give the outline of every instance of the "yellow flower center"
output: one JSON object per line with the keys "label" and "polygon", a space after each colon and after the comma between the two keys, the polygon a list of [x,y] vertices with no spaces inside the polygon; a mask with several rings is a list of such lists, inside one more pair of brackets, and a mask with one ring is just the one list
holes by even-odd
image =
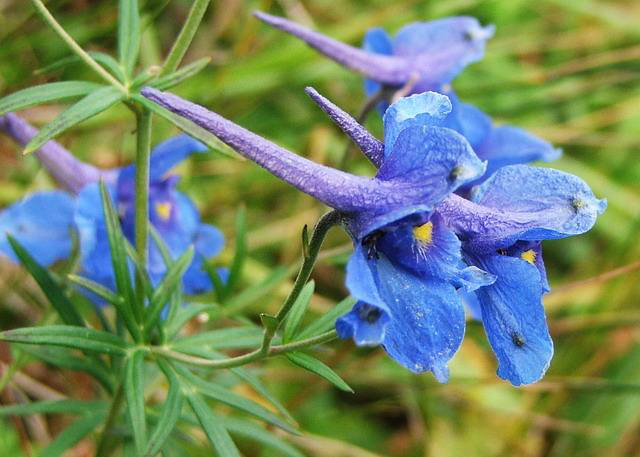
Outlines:
{"label": "yellow flower center", "polygon": [[172,206],[170,202],[159,202],[155,204],[155,210],[157,214],[163,221],[167,221],[170,218]]}
{"label": "yellow flower center", "polygon": [[535,263],[536,257],[536,253],[531,249],[526,251],[525,251],[520,255],[521,259],[522,259],[528,262],[533,265]]}
{"label": "yellow flower center", "polygon": [[413,234],[417,241],[418,241],[422,244],[427,245],[431,244],[432,240],[433,232],[433,222],[427,222],[427,223],[413,228]]}

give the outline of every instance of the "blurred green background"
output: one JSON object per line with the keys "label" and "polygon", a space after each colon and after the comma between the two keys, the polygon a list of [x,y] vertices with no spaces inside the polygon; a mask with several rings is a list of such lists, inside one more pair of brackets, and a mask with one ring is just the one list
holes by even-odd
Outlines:
{"label": "blurred green background", "polygon": [[[547,376],[535,385],[515,389],[495,376],[496,363],[479,324],[470,321],[463,346],[451,363],[451,383],[439,386],[429,374],[416,377],[388,360],[381,349],[355,349],[349,341],[329,344],[320,356],[356,390],[355,395],[340,392],[324,381],[275,358],[259,367],[265,380],[290,409],[305,433],[290,440],[309,456],[640,456],[640,243],[640,2],[629,0],[422,0],[280,0],[268,1],[214,0],[185,62],[210,55],[213,64],[175,92],[211,108],[242,125],[316,161],[337,166],[347,141],[302,91],[309,84],[354,114],[364,102],[361,79],[311,50],[293,38],[271,29],[250,16],[252,9],[260,9],[311,25],[329,36],[358,45],[367,28],[380,25],[392,32],[407,22],[465,14],[496,25],[498,33],[488,44],[485,60],[471,66],[453,83],[461,98],[480,107],[499,121],[525,127],[565,150],[564,158],[550,165],[583,177],[599,196],[609,199],[609,208],[588,235],[545,243],[545,258],[553,290],[545,301],[556,353]],[[242,204],[248,209],[250,261],[243,280],[246,285],[257,283],[277,265],[291,266],[299,257],[301,226],[313,223],[325,208],[250,164],[213,155],[195,157],[180,168],[181,186],[197,202],[205,220],[222,228],[230,242],[222,262],[232,257],[234,214]],[[60,40],[46,27],[26,0],[0,0],[0,96],[37,83],[66,79],[94,79],[81,64],[46,72],[38,71],[70,54]],[[133,153],[132,115],[124,109],[112,109],[64,134],[59,140],[81,158],[104,167],[129,163]],[[52,0],[46,3],[69,33],[87,49],[114,51],[117,8],[114,1]],[[20,269],[2,261],[0,265],[0,327],[7,328],[36,323],[42,315],[42,297]],[[141,59],[144,66],[160,63],[188,11],[189,1],[142,1],[146,22]],[[34,158],[23,158],[13,143],[0,138],[0,205],[9,205],[27,192],[53,186]],[[0,425],[0,455],[25,456],[60,430],[64,422],[36,417],[28,421],[4,420]],[[309,321],[347,295],[342,283],[344,255],[319,263],[314,274],[317,285]],[[85,378],[34,363],[23,374],[40,385],[39,393],[52,395],[45,387],[75,398],[91,397]],[[268,296],[244,310],[248,317],[276,308],[289,287],[285,280]],[[45,106],[21,112],[33,123],[41,126],[59,113],[64,106]],[[164,120],[155,121],[154,143],[175,132]],[[367,162],[357,157],[346,165],[353,173],[372,174]],[[247,456],[276,456],[240,440],[240,447]],[[341,249],[349,239],[335,230],[326,246]],[[70,456],[91,455],[91,444],[81,443]],[[372,115],[367,125],[379,136],[382,122]],[[0,345],[1,369],[5,370],[10,350]],[[0,397],[4,404],[19,400],[7,388]],[[210,455],[204,446],[191,455]]]}

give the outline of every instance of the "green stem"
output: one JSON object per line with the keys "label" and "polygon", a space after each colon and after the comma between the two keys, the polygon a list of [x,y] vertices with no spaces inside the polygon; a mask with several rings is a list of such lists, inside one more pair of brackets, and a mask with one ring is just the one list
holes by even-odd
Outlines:
{"label": "green stem", "polygon": [[[142,107],[141,110],[136,112],[137,130],[137,141],[135,187],[135,246],[140,264],[144,269],[148,264],[149,203],[149,180],[151,137],[151,112]],[[137,317],[141,322],[144,315],[144,301],[145,293],[142,284],[142,279],[138,277],[136,290],[138,295]]]}
{"label": "green stem", "polygon": [[262,352],[262,348],[240,356],[229,358],[216,360],[212,360],[194,356],[171,350],[167,348],[154,346],[151,347],[151,352],[185,363],[193,365],[217,369],[241,366],[258,360],[277,355],[295,351],[328,342],[338,338],[335,329],[316,336],[282,345],[271,346],[266,354]]}
{"label": "green stem", "polygon": [[123,85],[100,65],[86,52],[80,46],[62,27],[48,10],[41,0],[31,0],[38,12],[43,18],[65,42],[73,52],[99,75],[112,85],[120,90],[125,94],[129,94],[127,88]]}
{"label": "green stem", "polygon": [[97,450],[95,456],[98,457],[106,457],[110,455],[113,448],[113,440],[109,439],[110,432],[112,430],[124,399],[124,393],[123,384],[120,383],[116,391],[102,432],[98,441]]}
{"label": "green stem", "polygon": [[341,222],[341,214],[337,211],[333,210],[325,214],[320,218],[315,227],[309,245],[303,249],[305,256],[302,265],[296,278],[293,286],[287,298],[275,317],[275,321],[271,320],[273,324],[265,326],[265,331],[262,346],[260,350],[263,354],[268,354],[270,350],[270,344],[276,332],[298,297],[310,276],[318,256],[320,249],[328,231],[334,226]]}
{"label": "green stem", "polygon": [[210,0],[195,0],[191,8],[188,16],[178,36],[166,58],[159,76],[163,76],[176,71],[193,39],[207,8],[209,4]]}

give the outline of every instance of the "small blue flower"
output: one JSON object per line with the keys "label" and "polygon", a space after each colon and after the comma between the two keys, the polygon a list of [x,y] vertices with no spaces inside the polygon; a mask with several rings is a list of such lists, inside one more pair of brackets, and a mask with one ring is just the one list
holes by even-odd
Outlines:
{"label": "small blue flower", "polygon": [[275,145],[208,110],[170,94],[147,88],[142,95],[207,129],[237,151],[285,181],[343,213],[345,225],[354,242],[354,252],[347,265],[346,285],[357,301],[352,311],[339,319],[335,327],[342,338],[352,338],[359,345],[382,345],[392,358],[414,372],[432,371],[441,383],[448,379],[447,364],[462,342],[465,325],[464,308],[461,296],[476,304],[490,342],[499,360],[498,375],[516,385],[535,382],[546,372],[553,350],[546,325],[541,297],[548,288],[539,241],[579,234],[589,230],[607,203],[596,198],[586,184],[577,177],[554,170],[518,165],[506,166],[471,191],[469,200],[453,192],[483,175],[485,167],[462,136],[445,126],[452,107],[447,97],[432,92],[403,99],[390,106],[384,116],[385,142],[379,142],[351,117],[310,88],[307,92],[379,169],[375,177],[368,179],[351,175],[309,161]]}
{"label": "small blue flower", "polygon": [[[102,171],[79,161],[61,146],[51,140],[35,153],[59,184],[71,192],[54,191],[34,194],[0,213],[0,223],[5,232],[13,234],[41,264],[47,265],[70,256],[72,230],[78,230],[82,260],[81,274],[110,288],[115,286],[105,222],[98,183],[103,178],[119,213],[124,234],[132,242],[134,238],[135,184],[135,169],[133,165],[118,169]],[[150,221],[168,246],[173,257],[177,258],[192,244],[197,254],[183,279],[184,291],[190,295],[212,290],[210,278],[201,268],[204,259],[218,255],[225,241],[222,234],[216,227],[201,223],[197,209],[190,199],[176,189],[178,178],[167,174],[173,167],[193,153],[205,151],[206,146],[186,135],[179,135],[164,142],[154,148],[151,154],[149,203]],[[14,114],[0,118],[0,128],[24,145],[37,133],[35,129]],[[158,283],[166,271],[158,246],[152,241],[150,245],[148,270],[151,281]],[[13,253],[4,238],[0,251],[13,258]]]}
{"label": "small blue flower", "polygon": [[426,22],[416,22],[403,27],[392,40],[380,27],[370,30],[364,39],[364,49],[358,49],[335,40],[288,20],[255,11],[255,16],[266,23],[299,38],[323,54],[340,64],[364,75],[368,78],[367,88],[371,93],[376,92],[383,86],[399,88],[411,82],[416,93],[439,89],[443,84],[447,84],[469,64],[479,60],[483,57],[486,41],[493,36],[495,29],[493,25],[482,27],[476,19],[471,17],[452,17]]}
{"label": "small blue flower", "polygon": [[[459,101],[449,84],[466,66],[483,58],[487,40],[493,36],[496,28],[492,25],[482,27],[476,19],[471,17],[451,17],[425,22],[418,22],[402,27],[393,39],[382,28],[372,28],[365,36],[362,50],[354,48],[284,19],[256,11],[255,16],[269,24],[301,39],[320,52],[342,65],[365,75],[365,90],[368,96],[373,96],[381,90],[403,87],[407,95],[419,94],[428,91],[443,93],[451,100],[452,108],[443,125],[460,133],[467,139],[479,158],[487,162],[487,171],[480,180],[466,184],[458,191],[464,194],[472,186],[487,178],[502,166],[514,164],[556,160],[562,152],[545,141],[519,128],[511,126],[496,126],[487,115],[472,105]],[[383,114],[389,106],[388,101],[384,100],[379,103],[379,109]]]}

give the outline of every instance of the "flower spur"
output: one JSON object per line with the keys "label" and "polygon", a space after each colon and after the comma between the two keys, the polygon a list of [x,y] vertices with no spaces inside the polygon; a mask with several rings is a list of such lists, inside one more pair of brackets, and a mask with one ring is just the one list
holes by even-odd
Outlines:
{"label": "flower spur", "polygon": [[[352,118],[311,89],[307,91],[380,169],[373,179],[361,178],[313,163],[271,143],[266,140],[195,104],[153,89],[144,89],[143,95],[208,130],[246,157],[256,162],[278,177],[343,213],[347,229],[354,241],[354,252],[347,266],[347,287],[358,300],[352,311],[337,321],[339,336],[352,337],[358,345],[382,344],[392,358],[415,372],[432,371],[438,380],[444,382],[448,376],[447,364],[462,342],[465,324],[464,309],[456,287],[468,293],[477,291],[486,332],[500,362],[499,375],[517,385],[537,381],[546,369],[553,352],[542,309],[542,276],[539,269],[527,262],[534,254],[528,253],[522,258],[504,255],[506,263],[514,263],[513,271],[504,272],[504,261],[495,258],[497,245],[514,254],[517,241],[567,236],[589,230],[603,206],[580,179],[550,169],[550,201],[538,202],[525,192],[515,196],[514,211],[506,214],[491,205],[503,189],[498,178],[486,182],[489,190],[479,193],[477,203],[452,194],[458,187],[479,177],[484,171],[484,165],[475,155],[464,138],[442,125],[451,109],[448,99],[441,94],[430,93],[404,99],[392,105],[385,116],[385,143],[379,142]],[[521,275],[533,283],[525,299],[512,306],[500,300],[503,292],[513,295]],[[504,167],[507,172],[514,168],[525,177],[533,167]],[[485,234],[481,227],[496,222],[495,232]],[[535,312],[533,326],[525,326],[521,321]],[[583,200],[577,212],[573,203],[577,197]],[[574,212],[563,211],[567,200]],[[506,236],[501,236],[502,229],[510,229]]]}

